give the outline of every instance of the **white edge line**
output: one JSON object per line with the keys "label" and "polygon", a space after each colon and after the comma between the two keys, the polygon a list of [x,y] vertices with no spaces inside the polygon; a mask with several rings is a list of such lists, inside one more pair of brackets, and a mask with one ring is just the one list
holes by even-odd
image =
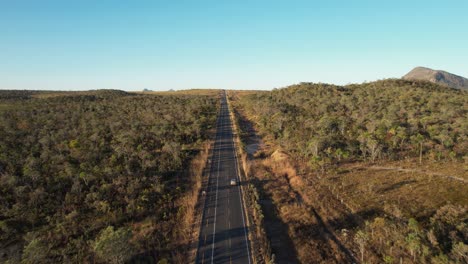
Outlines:
{"label": "white edge line", "polygon": [[[237,150],[236,147],[234,140],[234,132],[232,128],[233,124],[231,124],[232,137],[231,137],[234,150],[235,154],[235,158],[236,162],[235,163],[236,171],[236,175],[238,179],[239,183],[238,188],[239,194],[239,198],[241,205],[241,210],[243,223],[244,229],[244,236],[247,250],[248,258],[248,263],[250,264],[251,263],[250,250],[247,235],[247,228],[245,223],[244,208],[245,208],[241,198],[242,194],[241,195],[240,178],[238,164]],[[231,116],[230,117],[230,121],[232,121]],[[230,110],[229,113],[231,115]]]}

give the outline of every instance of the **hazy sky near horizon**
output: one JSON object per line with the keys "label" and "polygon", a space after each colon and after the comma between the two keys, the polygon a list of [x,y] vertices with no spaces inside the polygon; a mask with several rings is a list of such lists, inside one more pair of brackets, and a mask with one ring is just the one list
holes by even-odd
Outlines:
{"label": "hazy sky near horizon", "polygon": [[416,66],[424,66],[443,70],[468,77],[468,0],[433,1],[429,0],[355,1],[344,0],[312,1],[210,1],[143,1],[91,0],[69,1],[30,0],[0,1],[0,89],[86,90],[108,88],[127,90],[141,90],[145,88],[156,90],[202,88],[249,89],[270,89],[304,81],[346,84],[401,76]]}

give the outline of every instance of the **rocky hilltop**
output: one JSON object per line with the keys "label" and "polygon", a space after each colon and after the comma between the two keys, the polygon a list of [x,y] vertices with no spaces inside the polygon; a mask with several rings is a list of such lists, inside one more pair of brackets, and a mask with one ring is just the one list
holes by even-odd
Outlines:
{"label": "rocky hilltop", "polygon": [[424,80],[443,85],[453,88],[465,90],[468,90],[468,79],[445,71],[438,70],[434,70],[429,68],[421,67],[416,67],[411,71],[403,77],[403,79],[410,80]]}

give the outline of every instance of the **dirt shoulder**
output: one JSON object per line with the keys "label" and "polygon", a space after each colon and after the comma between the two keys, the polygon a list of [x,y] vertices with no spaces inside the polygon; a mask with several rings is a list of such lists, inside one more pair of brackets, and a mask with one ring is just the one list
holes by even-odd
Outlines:
{"label": "dirt shoulder", "polygon": [[348,263],[357,262],[352,249],[342,242],[342,238],[335,234],[334,228],[330,226],[328,206],[333,206],[335,212],[332,216],[334,221],[334,216],[348,215],[346,207],[336,201],[333,205],[329,203],[323,204],[319,201],[327,201],[334,198],[323,199],[324,196],[330,196],[328,190],[324,192],[315,190],[306,184],[302,176],[297,173],[297,169],[291,162],[288,155],[276,149],[272,143],[265,144],[262,139],[255,130],[254,125],[246,118],[241,110],[236,107],[236,113],[242,132],[241,136],[244,148],[248,151],[249,170],[253,183],[259,191],[261,208],[264,213],[264,224],[267,236],[270,242],[273,259],[275,263]]}

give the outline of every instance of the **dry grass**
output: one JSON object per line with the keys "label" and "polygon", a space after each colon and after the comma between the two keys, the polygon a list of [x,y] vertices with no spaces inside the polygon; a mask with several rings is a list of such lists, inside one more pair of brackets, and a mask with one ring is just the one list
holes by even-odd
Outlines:
{"label": "dry grass", "polygon": [[[397,205],[405,218],[414,217],[421,219],[429,216],[441,207],[447,204],[462,205],[468,204],[468,184],[448,177],[451,176],[466,179],[467,175],[463,168],[464,164],[459,162],[447,162],[441,163],[427,162],[420,165],[414,160],[384,163],[377,166],[370,166],[366,164],[351,164],[345,165],[321,180],[323,185],[331,187],[333,192],[338,194],[354,211],[372,210],[387,211],[390,205]],[[404,168],[404,172],[397,168]]]}
{"label": "dry grass", "polygon": [[[311,196],[305,196],[306,190],[308,190],[303,181],[297,174],[293,166],[286,160],[279,161],[270,155],[269,157],[258,159],[251,165],[256,179],[261,182],[263,194],[266,201],[265,208],[267,210],[276,212],[276,216],[271,214],[269,218],[267,213],[266,225],[278,226],[278,221],[284,224],[285,230],[269,230],[269,235],[271,236],[273,249],[277,252],[279,260],[286,261],[290,258],[297,258],[297,262],[304,263],[342,263],[349,260],[345,253],[341,250],[337,242],[332,239],[326,227],[314,212],[321,211],[316,209],[318,199],[317,195]],[[287,249],[285,254],[283,250],[286,240],[290,241],[292,248]],[[275,209],[268,208],[268,200],[270,200]],[[274,244],[274,240],[278,240],[282,242]],[[326,217],[322,218],[326,221]]]}
{"label": "dry grass", "polygon": [[386,162],[382,164],[377,164],[374,166],[386,167],[403,168],[401,169],[417,170],[426,173],[427,175],[434,174],[438,174],[442,176],[453,176],[461,178],[468,180],[468,162],[452,161],[446,161],[440,162],[433,160],[423,160],[423,163],[420,165],[417,159],[405,159],[407,160]]}
{"label": "dry grass", "polygon": [[[258,159],[251,166],[256,178],[263,183],[263,191],[274,205],[282,222],[286,223],[288,235],[294,246],[299,262],[306,263],[340,263],[349,261],[345,253],[347,249],[354,257],[359,256],[359,250],[353,239],[356,231],[364,226],[365,221],[370,221],[379,216],[389,216],[406,221],[410,218],[416,218],[423,226],[434,213],[446,204],[466,206],[468,202],[468,184],[447,176],[452,176],[465,179],[466,175],[463,162],[449,162],[439,163],[427,162],[417,166],[415,160],[377,164],[357,163],[343,165],[325,174],[316,174],[303,164],[291,163],[291,158],[284,154],[278,156],[278,151],[265,150],[264,158]],[[368,251],[365,258],[373,263],[380,262],[382,257]],[[297,175],[298,168],[302,173]]]}
{"label": "dry grass", "polygon": [[166,91],[153,91],[135,92],[131,92],[137,94],[159,95],[199,95],[214,96],[218,95],[221,90],[219,89],[189,89],[187,90]]}
{"label": "dry grass", "polygon": [[201,216],[201,211],[198,207],[200,199],[200,192],[203,180],[203,175],[211,148],[212,142],[206,142],[198,155],[191,161],[187,174],[187,179],[190,181],[193,188],[180,198],[178,202],[180,210],[179,219],[179,225],[177,228],[177,236],[175,240],[179,245],[186,245],[178,248],[173,252],[175,263],[185,263],[187,259],[195,260],[196,247],[193,247],[198,239],[199,228],[199,224]]}

